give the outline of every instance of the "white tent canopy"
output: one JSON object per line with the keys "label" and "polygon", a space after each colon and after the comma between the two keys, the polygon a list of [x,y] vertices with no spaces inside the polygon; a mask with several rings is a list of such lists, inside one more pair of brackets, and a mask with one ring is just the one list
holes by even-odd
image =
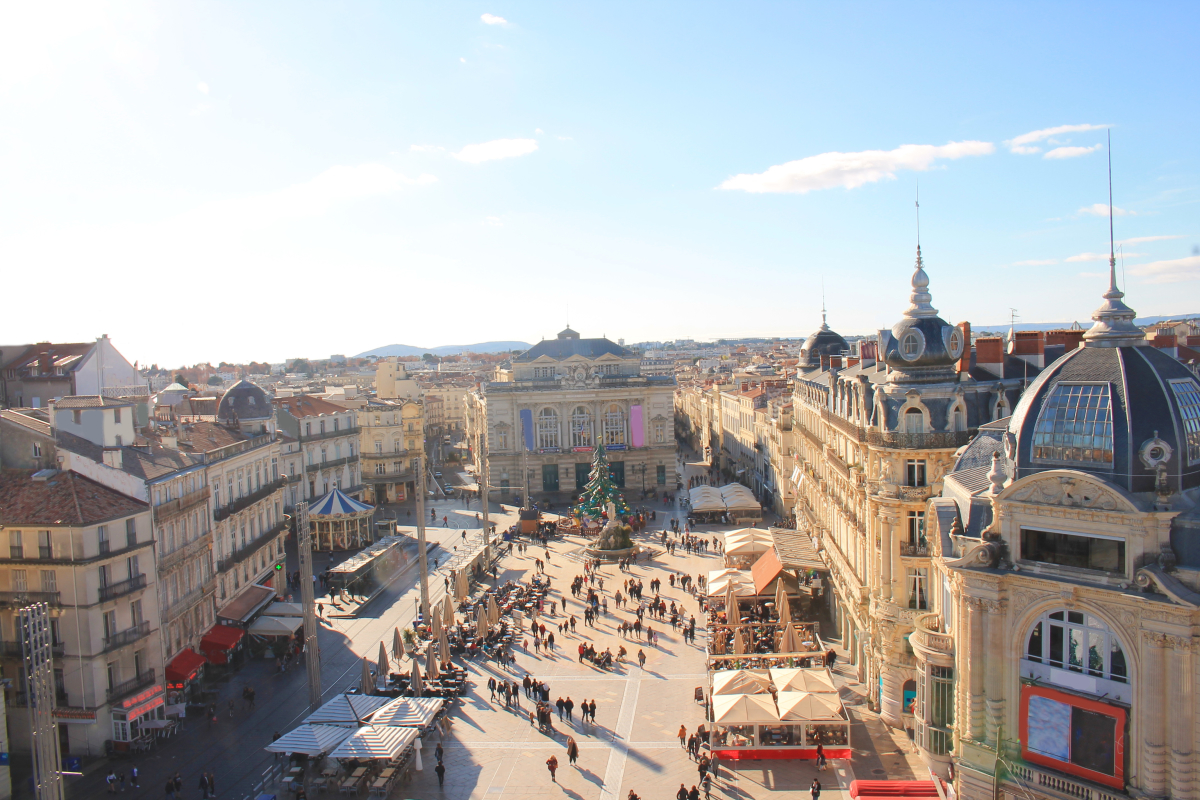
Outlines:
{"label": "white tent canopy", "polygon": [[788,691],[778,693],[779,719],[791,721],[800,720],[843,720],[842,707],[839,695],[835,693],[819,693]]}
{"label": "white tent canopy", "polygon": [[760,510],[761,506],[750,490],[741,484],[733,483],[720,488],[720,498],[728,510]]}
{"label": "white tent canopy", "polygon": [[443,707],[444,701],[440,698],[413,698],[399,697],[378,710],[370,719],[371,725],[378,726],[407,727],[422,728],[431,723]]}
{"label": "white tent canopy", "polygon": [[743,669],[719,671],[714,673],[712,683],[712,694],[716,696],[723,695],[756,694],[768,692],[771,685],[771,680],[768,670],[754,670]]}
{"label": "white tent canopy", "polygon": [[773,546],[773,538],[768,530],[744,529],[724,534],[725,542],[724,552],[726,556],[746,556],[764,553]]}
{"label": "white tent canopy", "polygon": [[263,613],[267,615],[279,617],[303,617],[304,613],[303,608],[300,604],[277,601],[266,608]]}
{"label": "white tent canopy", "polygon": [[749,570],[724,569],[709,572],[706,586],[710,597],[723,596],[731,582],[734,587],[735,596],[750,596],[755,594],[753,579]]}
{"label": "white tent canopy", "polygon": [[365,723],[377,710],[391,702],[393,698],[369,695],[352,695],[342,694],[333,698],[303,721],[307,724],[328,724],[353,726]]}
{"label": "white tent canopy", "polygon": [[332,751],[353,732],[351,728],[341,726],[323,725],[309,725],[305,724],[296,728],[264,748],[267,752],[280,753],[301,753],[313,757],[323,755]]}
{"label": "white tent canopy", "polygon": [[329,756],[339,759],[391,759],[401,752],[418,738],[420,732],[412,728],[369,725],[356,730],[339,745]]}
{"label": "white tent canopy", "polygon": [[725,510],[725,505],[722,500],[719,491],[710,486],[696,486],[689,491],[689,499],[692,512],[712,512]]}
{"label": "white tent canopy", "polygon": [[714,695],[712,699],[714,718],[714,722],[727,725],[753,723],[778,723],[779,717],[773,698],[768,694],[742,694],[740,695]]}
{"label": "white tent canopy", "polygon": [[836,693],[837,689],[833,682],[827,668],[773,668],[769,670],[771,681],[780,692],[819,692]]}
{"label": "white tent canopy", "polygon": [[275,636],[292,635],[303,626],[303,618],[292,616],[286,617],[260,616],[247,629],[249,633],[264,636]]}

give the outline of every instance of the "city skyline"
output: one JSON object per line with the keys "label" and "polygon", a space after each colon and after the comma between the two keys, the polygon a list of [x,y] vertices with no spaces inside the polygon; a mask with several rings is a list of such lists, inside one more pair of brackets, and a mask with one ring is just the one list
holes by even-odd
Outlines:
{"label": "city skyline", "polygon": [[[894,323],[902,311],[917,241],[913,202],[920,184],[922,243],[935,306],[950,320],[996,325],[1016,306],[1022,322],[1086,321],[1107,282],[1108,232],[1104,136],[1112,129],[1119,274],[1132,306],[1144,317],[1194,312],[1180,299],[1200,276],[1196,159],[1189,145],[1196,114],[1166,75],[1195,73],[1196,55],[1175,38],[1197,15],[1183,3],[1134,12],[1112,3],[1083,19],[1066,7],[1039,8],[1036,27],[1027,13],[978,10],[951,15],[874,6],[822,10],[770,3],[732,13],[717,6],[608,7],[604,13],[529,3],[412,8],[358,3],[335,16],[316,6],[205,7],[83,5],[68,23],[37,9],[9,9],[1,51],[0,171],[9,190],[0,200],[0,247],[13,297],[36,297],[51,284],[64,288],[57,319],[34,318],[34,302],[7,311],[0,341],[88,341],[105,332],[142,363],[176,364],[353,353],[392,342],[475,342],[504,337],[536,342],[568,323],[588,335],[640,341],[747,336],[805,336],[820,324],[822,280],[832,326],[844,334],[867,334]],[[751,306],[784,297],[776,315],[729,305],[732,296]],[[221,325],[226,305],[242,310],[235,325]]]}

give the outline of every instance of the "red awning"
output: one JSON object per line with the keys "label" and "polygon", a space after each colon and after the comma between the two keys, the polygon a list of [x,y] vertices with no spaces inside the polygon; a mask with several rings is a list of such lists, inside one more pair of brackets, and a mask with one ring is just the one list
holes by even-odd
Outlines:
{"label": "red awning", "polygon": [[767,588],[784,569],[773,548],[762,554],[751,567],[751,575],[754,581],[755,595],[762,595],[766,592]]}
{"label": "red awning", "polygon": [[168,683],[185,683],[195,677],[200,668],[206,663],[205,657],[197,653],[192,648],[187,648],[174,658],[168,665],[166,669],[166,678]]}
{"label": "red awning", "polygon": [[850,789],[850,797],[855,798],[915,798],[936,797],[940,796],[933,781],[882,780],[856,780],[851,782]]}
{"label": "red awning", "polygon": [[228,663],[227,653],[235,648],[245,634],[244,630],[223,625],[215,625],[201,640],[199,647],[213,664],[223,664]]}

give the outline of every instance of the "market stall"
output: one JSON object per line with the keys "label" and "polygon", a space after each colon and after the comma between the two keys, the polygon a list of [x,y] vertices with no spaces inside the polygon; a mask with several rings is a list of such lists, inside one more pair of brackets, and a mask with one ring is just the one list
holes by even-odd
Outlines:
{"label": "market stall", "polygon": [[741,694],[713,694],[712,699],[712,717],[711,750],[722,759],[807,759],[816,757],[816,747],[820,743],[827,758],[849,758],[851,754],[849,743],[850,721],[837,692],[778,691],[773,694],[764,692]]}

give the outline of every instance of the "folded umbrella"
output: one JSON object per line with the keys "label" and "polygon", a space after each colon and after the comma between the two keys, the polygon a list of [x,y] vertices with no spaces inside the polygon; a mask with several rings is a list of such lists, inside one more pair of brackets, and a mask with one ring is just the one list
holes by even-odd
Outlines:
{"label": "folded umbrella", "polygon": [[368,695],[374,694],[374,680],[372,679],[369,660],[364,656],[362,660],[361,689],[362,693]]}
{"label": "folded umbrella", "polygon": [[412,661],[412,667],[410,685],[414,697],[421,697],[423,694],[423,683],[422,676],[418,660],[414,657]]}
{"label": "folded umbrella", "polygon": [[389,663],[385,645],[381,639],[379,646],[379,650],[377,662],[378,674],[379,678],[384,678],[387,674],[389,667]]}
{"label": "folded umbrella", "polygon": [[392,656],[399,666],[399,660],[405,656],[405,649],[400,630],[397,625],[394,630],[394,635],[392,647]]}
{"label": "folded umbrella", "polygon": [[442,664],[450,664],[450,648],[447,634],[445,630],[443,630],[439,640],[439,655]]}

